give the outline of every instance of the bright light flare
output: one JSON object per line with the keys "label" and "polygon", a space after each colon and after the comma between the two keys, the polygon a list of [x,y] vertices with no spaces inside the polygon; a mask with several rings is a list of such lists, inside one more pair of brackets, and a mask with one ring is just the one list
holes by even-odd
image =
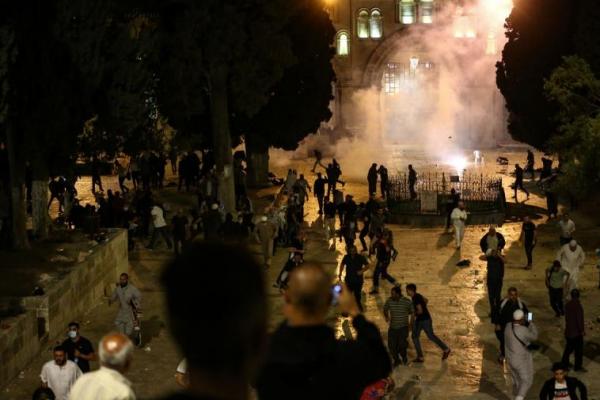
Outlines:
{"label": "bright light flare", "polygon": [[468,165],[468,160],[463,156],[453,156],[446,161],[446,164],[450,166],[455,170],[458,175],[462,175]]}
{"label": "bright light flare", "polygon": [[495,24],[503,22],[509,15],[512,9],[513,5],[513,0],[480,0],[482,8],[486,14],[488,21]]}

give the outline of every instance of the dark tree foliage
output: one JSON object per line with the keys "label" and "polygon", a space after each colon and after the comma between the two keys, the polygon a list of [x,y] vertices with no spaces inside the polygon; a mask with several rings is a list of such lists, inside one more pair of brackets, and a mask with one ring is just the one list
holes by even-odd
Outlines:
{"label": "dark tree foliage", "polygon": [[302,0],[294,2],[293,15],[284,31],[291,41],[293,53],[297,61],[293,66],[287,68],[281,81],[272,89],[268,103],[250,120],[237,120],[236,126],[244,135],[249,156],[250,183],[259,185],[266,180],[268,171],[268,150],[269,146],[292,150],[296,149],[300,140],[309,134],[317,131],[321,123],[328,120],[332,116],[329,106],[332,99],[332,82],[336,79],[331,61],[334,54],[333,43],[335,31],[328,14],[323,8],[321,0]]}
{"label": "dark tree foliage", "polygon": [[497,84],[505,99],[510,116],[509,121],[509,131],[512,137],[541,149],[545,148],[548,138],[557,132],[557,125],[552,117],[556,112],[556,108],[545,97],[543,89],[544,82],[561,62],[563,56],[572,54],[574,50],[573,37],[576,27],[577,8],[580,0],[515,0],[513,9],[505,24],[508,41],[502,53],[502,61],[497,64]]}

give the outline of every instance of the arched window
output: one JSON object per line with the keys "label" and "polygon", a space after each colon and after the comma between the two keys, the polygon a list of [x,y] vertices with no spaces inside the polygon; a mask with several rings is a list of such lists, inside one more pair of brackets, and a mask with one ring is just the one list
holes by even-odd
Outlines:
{"label": "arched window", "polygon": [[337,55],[340,56],[347,56],[349,55],[350,45],[350,38],[348,33],[344,31],[340,31],[337,35],[336,43]]}
{"label": "arched window", "polygon": [[433,0],[422,0],[420,1],[419,10],[420,22],[424,24],[433,24],[434,4]]}
{"label": "arched window", "polygon": [[374,39],[378,39],[382,37],[382,18],[381,13],[378,9],[374,9],[371,11],[370,22],[370,37]]}
{"label": "arched window", "polygon": [[358,12],[357,23],[357,34],[358,38],[364,39],[369,38],[369,15],[368,11],[363,9]]}
{"label": "arched window", "polygon": [[399,0],[399,4],[400,22],[403,24],[411,24],[415,23],[416,7],[414,0]]}

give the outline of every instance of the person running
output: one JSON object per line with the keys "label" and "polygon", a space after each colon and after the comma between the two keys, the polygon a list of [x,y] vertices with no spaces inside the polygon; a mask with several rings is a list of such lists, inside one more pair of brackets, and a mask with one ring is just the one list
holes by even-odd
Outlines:
{"label": "person running", "polygon": [[519,241],[523,243],[527,259],[527,264],[524,269],[531,269],[533,261],[533,250],[537,242],[537,229],[535,224],[531,220],[529,216],[525,216],[523,222],[520,236]]}
{"label": "person running", "polygon": [[384,305],[383,311],[385,320],[389,323],[388,334],[388,348],[393,360],[393,366],[395,367],[401,364],[408,365],[408,359],[407,353],[408,343],[407,338],[413,324],[414,314],[414,308],[411,300],[403,296],[400,286],[396,286],[391,289],[391,296]]}
{"label": "person running", "polygon": [[520,164],[515,164],[515,170],[514,195],[513,197],[517,203],[518,201],[517,193],[518,189],[519,189],[526,193],[527,197],[527,201],[529,198],[529,193],[526,188],[525,188],[523,183],[524,175],[524,170],[518,165]]}
{"label": "person running", "polygon": [[313,152],[313,153],[315,157],[315,162],[311,171],[312,172],[314,173],[318,164],[320,166],[324,169],[326,169],[326,168],[322,163],[322,152],[317,149],[316,148]]}
{"label": "person running", "polygon": [[345,255],[342,260],[339,267],[338,279],[341,281],[344,270],[346,271],[344,282],[345,282],[349,290],[354,294],[357,304],[361,310],[363,310],[362,301],[362,290],[364,282],[364,274],[369,268],[369,262],[365,257],[357,252],[357,248],[351,245],[348,249],[348,254]]}
{"label": "person running", "polygon": [[[329,196],[326,196],[324,203],[324,214],[325,218],[324,220],[326,239],[331,249],[335,249],[336,239],[336,231],[335,227],[336,221],[336,211],[337,213],[336,205],[330,201]],[[330,242],[333,238],[333,243],[330,244]]]}
{"label": "person running", "polygon": [[428,301],[425,297],[418,293],[416,285],[411,283],[406,286],[406,290],[409,297],[411,297],[415,315],[415,321],[412,330],[412,337],[417,356],[414,362],[419,363],[424,362],[424,357],[420,342],[420,337],[421,331],[425,331],[428,338],[441,349],[443,350],[442,360],[446,360],[451,353],[451,349],[440,339],[434,334],[433,328],[432,319],[427,307]]}
{"label": "person running", "polygon": [[373,278],[373,287],[369,294],[379,294],[379,283],[380,277],[395,285],[397,284],[396,279],[389,274],[387,270],[392,260],[397,253],[393,246],[393,239],[390,230],[385,230],[378,239],[375,244],[375,251],[377,260]]}

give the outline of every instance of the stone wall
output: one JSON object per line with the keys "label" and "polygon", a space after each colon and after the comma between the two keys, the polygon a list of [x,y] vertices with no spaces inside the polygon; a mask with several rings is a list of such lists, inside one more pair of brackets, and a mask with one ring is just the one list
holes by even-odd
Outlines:
{"label": "stone wall", "polygon": [[52,281],[45,286],[45,294],[41,296],[21,298],[21,305],[27,311],[5,322],[11,326],[7,329],[0,329],[0,387],[4,386],[12,379],[35,357],[48,342],[53,343],[56,339],[64,336],[69,322],[80,319],[85,313],[111,293],[120,274],[128,271],[127,231],[123,230],[114,230],[110,233],[108,242],[99,244],[92,248],[92,252],[83,261],[76,264],[64,275],[53,277]]}

